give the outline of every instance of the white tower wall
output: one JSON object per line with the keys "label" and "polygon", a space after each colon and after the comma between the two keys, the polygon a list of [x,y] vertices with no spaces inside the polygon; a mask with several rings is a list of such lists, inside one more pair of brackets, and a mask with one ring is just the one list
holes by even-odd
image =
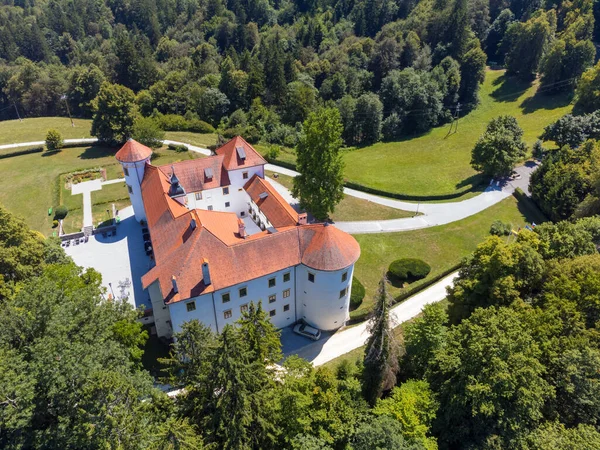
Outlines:
{"label": "white tower wall", "polygon": [[[301,264],[297,268],[296,274],[298,319],[302,319],[312,326],[322,330],[334,330],[343,326],[349,317],[349,305],[354,265],[337,271],[318,271]],[[314,282],[309,281],[309,273],[314,275]],[[346,290],[345,296],[339,297],[342,290]],[[347,274],[343,282],[343,273]]]}
{"label": "white tower wall", "polygon": [[146,220],[146,216],[141,193],[141,184],[144,176],[145,166],[150,161],[150,157],[141,161],[128,163],[122,161],[121,163],[125,177],[125,181],[128,187],[130,201],[133,207],[135,217],[138,222]]}

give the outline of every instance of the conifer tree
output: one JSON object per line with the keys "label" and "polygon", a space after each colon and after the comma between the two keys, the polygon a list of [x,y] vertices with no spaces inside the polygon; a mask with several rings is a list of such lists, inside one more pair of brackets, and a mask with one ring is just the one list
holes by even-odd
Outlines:
{"label": "conifer tree", "polygon": [[389,315],[391,304],[391,300],[387,290],[387,280],[385,276],[380,281],[376,302],[368,328],[370,335],[365,348],[364,365],[362,380],[363,394],[369,405],[374,406],[383,391],[395,386],[398,363]]}
{"label": "conifer tree", "polygon": [[280,333],[271,322],[262,307],[262,301],[256,305],[253,301],[249,305],[248,310],[242,313],[242,317],[239,321],[240,329],[248,345],[252,362],[260,362],[269,365],[274,364],[282,358],[280,338],[279,340]]}

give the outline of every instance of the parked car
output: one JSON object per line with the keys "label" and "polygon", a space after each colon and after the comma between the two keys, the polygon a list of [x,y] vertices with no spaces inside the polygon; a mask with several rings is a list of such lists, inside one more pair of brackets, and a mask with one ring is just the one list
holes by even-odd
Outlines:
{"label": "parked car", "polygon": [[294,332],[298,334],[313,340],[316,341],[320,339],[321,335],[321,331],[317,329],[306,324],[301,323],[296,325],[293,329]]}

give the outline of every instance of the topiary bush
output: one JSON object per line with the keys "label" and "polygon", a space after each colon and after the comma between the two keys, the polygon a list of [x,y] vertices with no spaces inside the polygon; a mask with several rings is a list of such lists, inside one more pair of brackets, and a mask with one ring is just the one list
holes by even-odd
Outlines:
{"label": "topiary bush", "polygon": [[505,223],[499,220],[495,220],[492,224],[490,228],[490,233],[491,235],[500,236],[506,236],[510,235],[511,231],[511,227],[510,224]]}
{"label": "topiary bush", "polygon": [[63,205],[59,205],[55,210],[54,218],[55,220],[59,220],[63,219],[67,216],[68,212],[68,208],[67,207]]}
{"label": "topiary bush", "polygon": [[395,260],[391,263],[388,269],[388,277],[390,281],[402,283],[407,282],[413,282],[417,280],[425,278],[430,273],[431,269],[430,265],[420,259],[410,258]]}
{"label": "topiary bush", "polygon": [[60,132],[54,129],[51,129],[47,131],[45,142],[48,151],[55,151],[60,150],[63,146],[64,142]]}
{"label": "topiary bush", "polygon": [[365,296],[365,289],[361,282],[355,277],[353,277],[352,282],[351,294],[350,303],[350,310],[355,310],[361,305],[363,300]]}

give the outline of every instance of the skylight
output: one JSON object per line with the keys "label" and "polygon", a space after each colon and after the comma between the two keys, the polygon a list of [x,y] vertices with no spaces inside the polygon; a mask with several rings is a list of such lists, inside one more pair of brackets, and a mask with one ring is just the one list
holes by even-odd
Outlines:
{"label": "skylight", "polygon": [[204,171],[205,177],[209,179],[213,178],[213,172],[212,168],[208,167],[209,168],[205,168]]}
{"label": "skylight", "polygon": [[246,158],[246,154],[244,148],[240,146],[241,147],[236,147],[236,150],[238,155],[240,159],[245,160]]}
{"label": "skylight", "polygon": [[266,192],[264,192],[260,194],[259,197],[260,199],[264,200],[266,197],[267,199],[268,193]]}

